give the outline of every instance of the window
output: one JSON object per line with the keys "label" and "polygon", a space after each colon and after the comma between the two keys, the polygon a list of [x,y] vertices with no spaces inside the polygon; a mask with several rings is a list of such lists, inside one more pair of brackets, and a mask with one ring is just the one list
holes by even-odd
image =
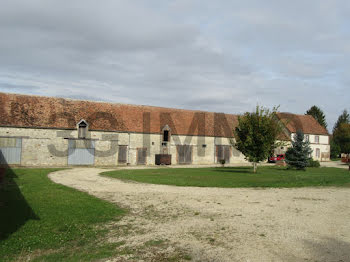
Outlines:
{"label": "window", "polygon": [[309,142],[309,135],[305,135],[305,141],[308,142]]}
{"label": "window", "polygon": [[163,135],[163,141],[165,142],[169,142],[169,131],[168,130],[164,130]]}
{"label": "window", "polygon": [[87,128],[88,126],[85,120],[81,120],[78,124],[78,138],[85,139],[87,136]]}
{"label": "window", "polygon": [[316,158],[320,158],[320,149],[318,148],[316,148]]}
{"label": "window", "polygon": [[319,141],[319,136],[317,134],[315,137],[315,143],[317,143],[318,145]]}
{"label": "window", "polygon": [[170,127],[167,125],[166,124],[162,130],[163,135],[162,140],[163,144],[162,142],[162,145],[167,145],[168,142],[170,142],[170,138],[171,134],[170,131]]}

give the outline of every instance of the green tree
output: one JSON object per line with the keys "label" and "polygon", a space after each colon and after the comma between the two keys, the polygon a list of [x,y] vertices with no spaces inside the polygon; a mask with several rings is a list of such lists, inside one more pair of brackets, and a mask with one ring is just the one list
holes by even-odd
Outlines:
{"label": "green tree", "polygon": [[342,153],[350,154],[350,124],[343,123],[338,127],[333,135],[335,142],[340,146],[341,152]]}
{"label": "green tree", "polygon": [[288,148],[287,152],[286,153],[286,162],[288,166],[288,168],[295,168],[299,170],[305,170],[305,169],[308,165],[310,159],[310,154],[312,153],[312,149],[310,147],[309,141],[305,140],[304,137],[304,133],[300,130],[298,130],[292,142],[292,147]]}
{"label": "green tree", "polygon": [[333,132],[334,134],[336,130],[341,124],[345,123],[346,124],[350,124],[350,116],[346,109],[342,112],[342,113],[338,118],[338,119],[333,128]]}
{"label": "green tree", "polygon": [[318,107],[314,105],[308,111],[307,109],[306,115],[310,115],[314,117],[318,122],[320,125],[326,128],[327,128],[327,124],[325,119],[325,115],[322,110]]}
{"label": "green tree", "polygon": [[341,149],[339,145],[335,141],[333,136],[331,139],[330,137],[330,156],[332,159],[337,158],[338,158],[341,153]]}
{"label": "green tree", "polygon": [[242,152],[246,160],[253,163],[254,173],[256,173],[258,163],[267,159],[276,147],[280,145],[280,144],[276,142],[278,134],[282,133],[282,127],[276,116],[277,107],[274,107],[272,111],[266,108],[257,106],[255,112],[251,113],[247,112],[243,115],[238,117],[238,126],[234,129],[235,140],[231,140],[231,144],[237,149]]}

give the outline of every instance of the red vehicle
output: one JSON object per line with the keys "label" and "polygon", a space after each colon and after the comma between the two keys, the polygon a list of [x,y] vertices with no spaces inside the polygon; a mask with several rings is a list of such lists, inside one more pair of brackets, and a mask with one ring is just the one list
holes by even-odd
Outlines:
{"label": "red vehicle", "polygon": [[350,156],[344,156],[341,158],[341,162],[346,163],[350,163]]}
{"label": "red vehicle", "polygon": [[278,154],[277,156],[273,156],[269,157],[268,162],[272,163],[276,163],[274,162],[285,160],[285,154]]}

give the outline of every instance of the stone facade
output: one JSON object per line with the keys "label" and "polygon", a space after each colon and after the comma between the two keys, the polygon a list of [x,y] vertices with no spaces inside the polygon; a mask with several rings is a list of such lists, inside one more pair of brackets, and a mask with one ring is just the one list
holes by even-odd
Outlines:
{"label": "stone facade", "polygon": [[[148,134],[115,132],[89,131],[87,140],[94,140],[95,147],[94,166],[118,166],[118,161],[119,145],[127,145],[127,162],[131,165],[137,165],[137,148],[147,148],[147,152],[146,165],[155,165],[155,155],[163,153],[166,149],[168,153],[172,155],[172,164],[178,164],[177,145],[192,145],[192,164],[217,164],[216,145],[230,145],[230,138],[202,136],[190,136],[172,135],[169,142],[166,146],[162,146],[162,135],[158,134]],[[22,128],[0,127],[0,138],[11,137],[18,137],[22,138],[21,166],[54,166],[63,167],[68,166],[68,143],[69,139],[77,139],[78,135],[77,130],[69,130],[34,128]],[[231,150],[230,163],[240,163],[245,162],[244,156],[233,148]]]}
{"label": "stone facade", "polygon": [[[329,136],[323,135],[307,134],[303,134],[305,135],[305,139],[308,139],[310,143],[310,146],[313,151],[311,155],[311,156],[314,160],[323,161],[330,161],[330,151]],[[293,133],[291,135],[291,140],[297,134]]]}
{"label": "stone facade", "polygon": [[[309,140],[312,151],[311,157],[315,160],[322,161],[330,161],[330,153],[329,136],[323,135],[308,134],[304,134],[305,138]],[[275,154],[285,154],[288,148],[289,147],[290,147],[292,143],[291,142],[294,138],[296,134],[297,133],[291,133],[290,136],[290,141],[278,141],[283,143],[283,145],[275,150]]]}

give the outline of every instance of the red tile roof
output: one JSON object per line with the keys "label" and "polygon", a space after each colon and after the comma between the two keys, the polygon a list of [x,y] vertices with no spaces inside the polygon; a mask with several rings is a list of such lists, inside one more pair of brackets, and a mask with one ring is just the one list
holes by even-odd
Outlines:
{"label": "red tile roof", "polygon": [[[77,124],[82,118],[88,122],[90,130],[129,132],[144,133],[161,133],[164,126],[169,125],[172,134],[183,135],[201,135],[210,136],[233,137],[233,129],[238,125],[238,116],[236,115],[201,111],[176,109],[148,106],[142,106],[101,102],[85,101],[59,98],[0,93],[0,126],[67,129],[75,129]],[[297,129],[301,129],[305,134],[317,134],[328,135],[327,130],[318,124],[318,123],[312,116],[306,115],[297,115],[289,113],[278,113],[277,117],[284,122],[287,129],[291,132],[296,132]],[[281,134],[278,139],[289,140],[288,136]]]}
{"label": "red tile roof", "polygon": [[288,130],[289,132],[294,133],[298,130],[304,131],[302,132],[306,134],[328,135],[328,131],[322,126],[310,115],[300,115],[289,113],[278,113],[277,116],[282,122]]}
{"label": "red tile roof", "polygon": [[233,129],[237,126],[238,120],[236,115],[198,111],[134,105],[108,103],[104,102],[83,101],[68,99],[48,97],[0,93],[0,126],[44,128],[71,129],[75,129],[78,122],[83,118],[88,122],[90,130],[94,130],[148,133],[161,133],[162,129],[165,125],[169,125],[172,134],[185,135],[197,135],[233,137]]}

